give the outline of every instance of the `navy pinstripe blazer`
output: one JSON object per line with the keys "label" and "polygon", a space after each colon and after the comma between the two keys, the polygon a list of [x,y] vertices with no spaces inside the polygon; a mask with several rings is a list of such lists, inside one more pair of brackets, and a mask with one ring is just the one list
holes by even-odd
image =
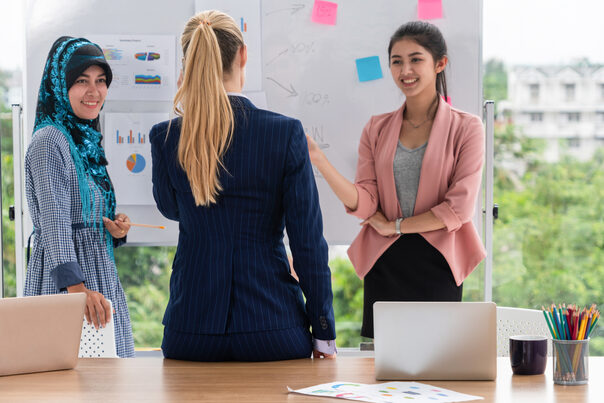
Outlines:
{"label": "navy pinstripe blazer", "polygon": [[[224,168],[219,177],[222,188],[217,203],[207,207],[196,207],[186,174],[178,165],[177,152],[180,130],[179,120],[174,118],[167,136],[168,122],[156,124],[150,132],[153,164],[153,192],[158,208],[165,217],[179,222],[179,238],[170,283],[170,298],[162,324],[173,330],[199,334],[217,334],[262,331],[312,325],[313,338],[324,340],[335,340],[335,330],[327,244],[322,234],[322,219],[316,187],[301,123],[297,120],[256,108],[246,97],[230,96],[235,118],[235,127],[231,145],[224,157]],[[291,275],[283,240],[284,226],[288,235],[299,284]]]}

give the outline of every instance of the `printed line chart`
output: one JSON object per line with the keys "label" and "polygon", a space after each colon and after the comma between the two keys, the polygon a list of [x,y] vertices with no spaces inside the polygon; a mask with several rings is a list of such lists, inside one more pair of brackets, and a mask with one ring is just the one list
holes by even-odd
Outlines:
{"label": "printed line chart", "polygon": [[102,48],[103,52],[113,71],[113,80],[110,91],[107,96],[107,100],[171,101],[176,91],[176,50],[175,37],[171,35],[91,35],[89,39],[98,44]]}

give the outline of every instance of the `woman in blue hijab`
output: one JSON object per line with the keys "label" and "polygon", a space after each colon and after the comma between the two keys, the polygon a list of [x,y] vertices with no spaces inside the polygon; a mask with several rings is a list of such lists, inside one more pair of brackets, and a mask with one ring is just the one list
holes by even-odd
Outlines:
{"label": "woman in blue hijab", "polygon": [[[53,294],[63,292],[84,292],[87,296],[86,319],[97,327],[103,326],[110,320],[114,320],[117,353],[121,357],[134,357],[134,346],[127,304],[117,273],[112,249],[126,242],[129,218],[123,214],[115,214],[116,203],[114,189],[106,169],[107,161],[101,144],[102,136],[99,130],[99,115],[112,79],[112,72],[99,46],[83,38],[61,37],[53,45],[48,55],[39,92],[34,131],[25,159],[25,180],[26,194],[35,234],[32,254],[29,260],[24,293],[28,295]],[[112,300],[114,309],[113,317],[107,300]]]}

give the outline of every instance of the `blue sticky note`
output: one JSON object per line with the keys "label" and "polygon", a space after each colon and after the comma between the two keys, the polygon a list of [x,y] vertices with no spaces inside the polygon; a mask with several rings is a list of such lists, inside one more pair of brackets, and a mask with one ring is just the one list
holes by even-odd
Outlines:
{"label": "blue sticky note", "polygon": [[378,79],[383,77],[378,55],[369,57],[356,59],[356,64],[359,81],[363,82]]}

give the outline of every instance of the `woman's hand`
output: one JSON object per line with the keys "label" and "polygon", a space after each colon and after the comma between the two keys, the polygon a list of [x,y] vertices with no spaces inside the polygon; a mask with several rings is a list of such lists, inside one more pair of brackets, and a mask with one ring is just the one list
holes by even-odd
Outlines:
{"label": "woman's hand", "polygon": [[380,235],[387,237],[396,235],[395,222],[388,221],[382,213],[379,211],[372,216],[367,219],[360,224],[363,225],[369,225],[375,229]]}
{"label": "woman's hand", "polygon": [[329,354],[318,351],[320,350],[314,349],[313,352],[313,358],[317,358],[334,359],[336,358],[337,353]]}
{"label": "woman's hand", "polygon": [[95,328],[104,327],[111,319],[110,303],[104,297],[101,293],[87,289],[82,282],[78,284],[67,287],[68,293],[82,292],[86,294],[86,306],[85,313],[86,319],[89,324],[94,324]]}
{"label": "woman's hand", "polygon": [[126,215],[122,213],[118,213],[113,221],[106,217],[103,217],[103,222],[105,227],[114,238],[118,239],[122,238],[126,236],[130,228],[129,224],[130,220]]}
{"label": "woman's hand", "polygon": [[326,158],[319,146],[313,138],[308,135],[306,135],[307,142],[310,159],[312,164],[316,166]]}

